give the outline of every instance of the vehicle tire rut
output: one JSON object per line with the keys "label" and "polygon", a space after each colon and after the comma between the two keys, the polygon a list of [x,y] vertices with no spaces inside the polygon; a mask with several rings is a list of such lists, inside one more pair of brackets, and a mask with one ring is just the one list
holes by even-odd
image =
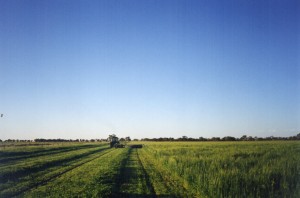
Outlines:
{"label": "vehicle tire rut", "polygon": [[136,148],[130,148],[128,152],[128,157],[121,163],[120,172],[118,179],[116,191],[113,195],[113,197],[150,197],[148,198],[156,197],[156,194],[152,185],[149,179],[149,176],[146,171],[142,164],[138,154],[138,149]]}

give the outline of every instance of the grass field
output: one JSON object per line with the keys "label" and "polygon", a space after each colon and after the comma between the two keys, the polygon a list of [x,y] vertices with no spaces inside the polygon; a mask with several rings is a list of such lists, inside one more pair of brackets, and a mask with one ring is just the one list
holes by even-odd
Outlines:
{"label": "grass field", "polygon": [[300,142],[292,141],[271,141],[269,142],[141,142],[145,146],[140,149],[122,148],[118,149],[112,148],[106,143],[62,143],[11,145],[0,145],[0,197],[79,197],[193,197],[300,197]]}

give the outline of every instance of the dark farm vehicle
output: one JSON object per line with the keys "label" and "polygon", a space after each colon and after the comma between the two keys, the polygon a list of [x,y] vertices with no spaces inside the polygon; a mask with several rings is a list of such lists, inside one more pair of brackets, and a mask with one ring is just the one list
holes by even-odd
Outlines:
{"label": "dark farm vehicle", "polygon": [[111,137],[110,142],[110,148],[116,147],[114,146],[120,143],[119,142],[119,141],[117,137],[116,136],[112,136],[114,137]]}
{"label": "dark farm vehicle", "polygon": [[117,137],[112,137],[110,141],[110,148],[114,148],[112,147],[117,148],[123,148],[126,146],[123,144],[121,144]]}
{"label": "dark farm vehicle", "polygon": [[[110,135],[108,139],[110,142],[110,148],[125,148],[126,146],[126,140],[123,138],[122,137],[120,142],[119,139],[116,135],[112,134],[114,135]],[[127,145],[127,147],[134,148],[141,148],[144,146],[141,144],[130,144],[132,145]]]}

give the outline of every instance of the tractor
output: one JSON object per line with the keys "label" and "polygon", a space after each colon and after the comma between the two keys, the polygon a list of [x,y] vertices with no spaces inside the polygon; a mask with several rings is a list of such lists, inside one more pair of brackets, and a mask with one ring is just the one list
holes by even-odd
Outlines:
{"label": "tractor", "polygon": [[114,135],[111,135],[109,138],[110,144],[110,148],[114,148],[112,147],[117,148],[123,148],[126,146],[124,144],[120,143],[119,138]]}
{"label": "tractor", "polygon": [[112,148],[119,144],[119,142],[118,137],[114,136],[113,135],[110,139],[110,148]]}

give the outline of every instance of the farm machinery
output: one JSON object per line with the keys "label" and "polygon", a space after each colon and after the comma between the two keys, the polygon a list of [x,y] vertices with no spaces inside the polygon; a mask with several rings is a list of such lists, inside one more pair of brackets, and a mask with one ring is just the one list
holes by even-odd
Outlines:
{"label": "farm machinery", "polygon": [[[110,143],[110,148],[125,148],[126,146],[126,141],[119,141],[119,138],[118,137],[114,135],[110,135],[108,139]],[[141,144],[131,144],[129,145],[128,146],[128,147],[133,148],[141,148],[144,146]]]}
{"label": "farm machinery", "polygon": [[120,142],[116,136],[113,136],[110,140],[110,148],[114,148],[112,147],[117,148],[124,148],[125,146],[125,145],[120,143]]}

